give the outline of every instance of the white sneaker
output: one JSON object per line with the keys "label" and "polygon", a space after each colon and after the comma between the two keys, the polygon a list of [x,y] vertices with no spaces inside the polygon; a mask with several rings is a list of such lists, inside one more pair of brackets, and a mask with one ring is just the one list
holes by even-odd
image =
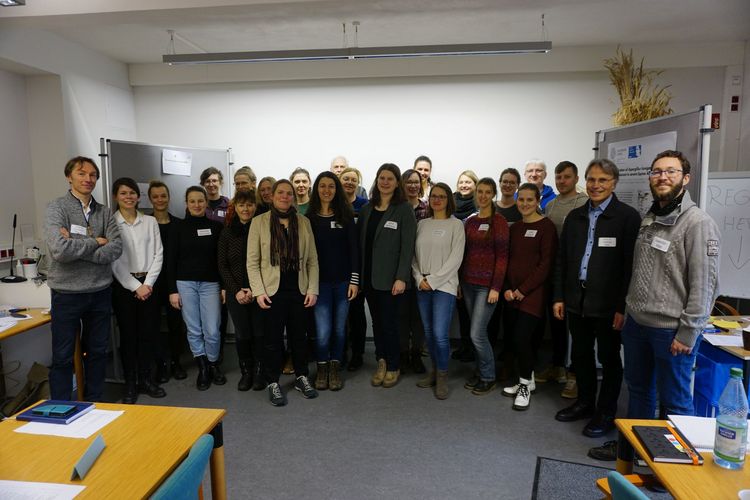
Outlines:
{"label": "white sneaker", "polygon": [[522,411],[527,410],[530,404],[530,394],[529,385],[527,384],[528,380],[521,379],[514,401],[512,408],[515,410]]}
{"label": "white sneaker", "polygon": [[[519,383],[509,387],[505,387],[502,391],[502,395],[509,397],[515,397],[519,389],[520,381],[525,379],[520,379]],[[528,387],[529,392],[533,394],[536,390],[536,385],[534,377],[534,373],[532,371],[531,380],[526,382]]]}

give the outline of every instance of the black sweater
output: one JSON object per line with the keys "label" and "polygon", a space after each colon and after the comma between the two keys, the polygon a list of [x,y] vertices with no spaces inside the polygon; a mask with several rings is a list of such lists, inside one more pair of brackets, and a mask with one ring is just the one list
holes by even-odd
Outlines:
{"label": "black sweater", "polygon": [[357,227],[353,220],[342,228],[335,221],[333,216],[327,217],[316,214],[308,214],[315,240],[318,257],[320,274],[319,281],[326,283],[338,283],[346,281],[359,286],[359,271],[360,263]]}
{"label": "black sweater", "polygon": [[180,223],[172,222],[175,226],[170,230],[168,256],[168,276],[170,293],[177,293],[176,280],[187,281],[220,282],[217,263],[217,250],[219,237],[223,228],[221,223],[210,220],[206,217],[195,217],[188,214]]}
{"label": "black sweater", "polygon": [[247,253],[247,241],[249,232],[250,222],[243,224],[239,221],[239,217],[235,216],[231,221],[229,226],[224,228],[220,236],[218,244],[218,267],[223,287],[228,294],[235,295],[242,288],[250,288],[246,267]]}
{"label": "black sweater", "polygon": [[585,251],[588,234],[590,200],[584,205],[573,210],[566,217],[560,239],[554,275],[554,302],[564,301],[566,310],[575,314],[603,318],[611,318],[615,312],[623,313],[625,308],[625,300],[631,277],[634,247],[641,219],[637,211],[628,205],[619,201],[613,193],[613,198],[596,223],[592,252],[588,262],[585,295],[579,280],[580,265]]}

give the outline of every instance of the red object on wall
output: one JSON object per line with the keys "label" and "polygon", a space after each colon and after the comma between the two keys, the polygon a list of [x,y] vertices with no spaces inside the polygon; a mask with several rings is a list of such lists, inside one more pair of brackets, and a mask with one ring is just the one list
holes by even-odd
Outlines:
{"label": "red object on wall", "polygon": [[720,129],[720,113],[712,113],[711,120],[711,128],[716,130]]}

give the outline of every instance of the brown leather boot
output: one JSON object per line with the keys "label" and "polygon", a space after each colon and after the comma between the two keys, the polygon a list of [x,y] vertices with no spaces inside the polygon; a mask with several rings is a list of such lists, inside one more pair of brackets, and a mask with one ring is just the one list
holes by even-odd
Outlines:
{"label": "brown leather boot", "polygon": [[385,377],[386,371],[386,363],[385,359],[379,359],[377,368],[371,379],[371,384],[374,386],[381,386]]}
{"label": "brown leather boot", "polygon": [[448,384],[447,386],[448,372],[446,371],[437,371],[436,378],[435,393],[436,399],[444,400],[448,398]]}
{"label": "brown leather boot", "polygon": [[337,391],[343,388],[343,382],[340,375],[340,362],[335,360],[330,361],[329,378],[329,382],[328,386],[331,391]]}
{"label": "brown leather boot", "polygon": [[329,387],[328,376],[329,378],[328,369],[328,363],[325,362],[321,363],[317,363],[317,373],[315,383],[315,389],[320,390],[327,390]]}

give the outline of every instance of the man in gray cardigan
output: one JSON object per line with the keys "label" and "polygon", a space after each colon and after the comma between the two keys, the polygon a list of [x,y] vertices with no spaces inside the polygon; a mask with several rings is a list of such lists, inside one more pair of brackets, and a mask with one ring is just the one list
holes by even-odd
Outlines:
{"label": "man in gray cardigan", "polygon": [[92,193],[99,178],[99,170],[93,160],[83,157],[75,157],[67,162],[64,173],[70,185],[70,192],[48,204],[45,223],[45,236],[50,259],[48,282],[51,292],[51,321],[53,361],[49,376],[51,399],[70,400],[72,393],[72,369],[76,335],[80,330],[85,351],[85,385],[84,400],[89,401],[101,401],[103,392],[106,367],[106,356],[111,324],[111,263],[120,257],[122,250],[119,229],[111,211],[94,200]]}
{"label": "man in gray cardigan", "polygon": [[[692,371],[702,331],[708,319],[718,292],[720,233],[717,225],[710,216],[693,202],[685,188],[690,180],[690,163],[681,152],[668,150],[656,155],[649,172],[649,181],[654,203],[642,222],[636,243],[632,276],[626,300],[627,319],[621,335],[624,348],[624,374],[629,394],[627,419],[651,419],[655,417],[657,394],[661,409],[659,418],[666,418],[666,414],[693,415],[694,411],[690,384]],[[611,442],[588,452],[593,458],[615,460],[615,444]]]}

